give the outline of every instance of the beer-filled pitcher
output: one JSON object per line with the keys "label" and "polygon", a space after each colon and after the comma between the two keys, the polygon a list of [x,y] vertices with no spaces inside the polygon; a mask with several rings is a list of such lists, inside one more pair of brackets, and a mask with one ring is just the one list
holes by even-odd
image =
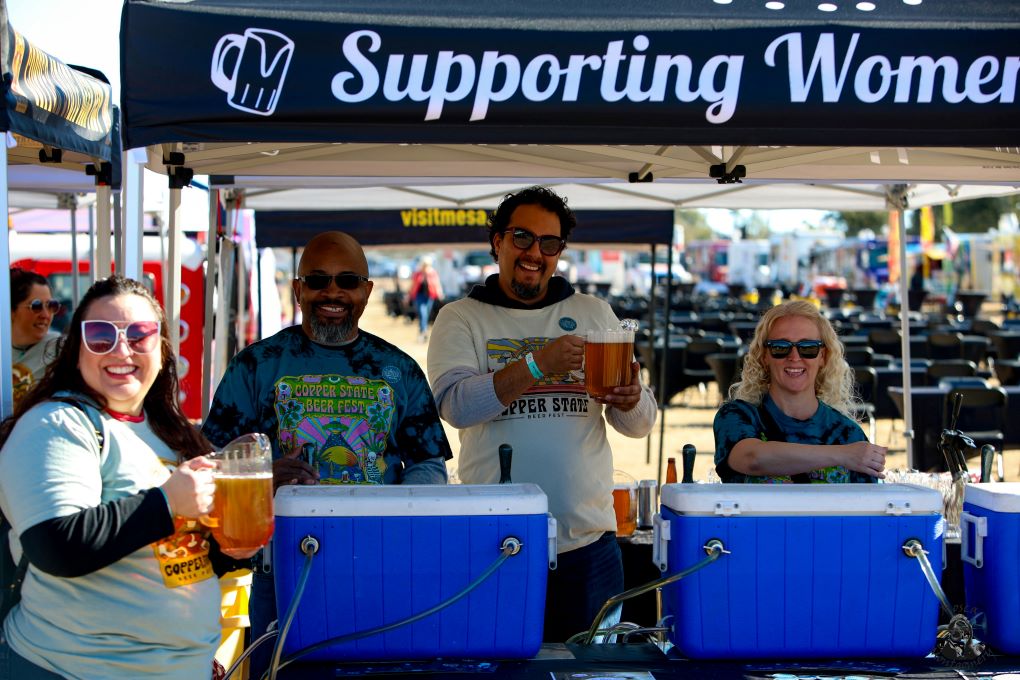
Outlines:
{"label": "beer-filled pitcher", "polygon": [[611,393],[614,387],[628,385],[631,381],[631,365],[634,359],[634,338],[637,322],[632,319],[621,320],[619,328],[610,330],[589,330],[586,335],[584,366],[586,390],[591,397],[603,397]]}
{"label": "beer-filled pitcher", "polygon": [[265,545],[273,534],[274,524],[272,463],[272,449],[268,437],[260,432],[237,437],[220,451],[208,457],[217,465],[214,471],[215,491],[213,510],[201,521],[209,527],[224,553],[252,551]]}

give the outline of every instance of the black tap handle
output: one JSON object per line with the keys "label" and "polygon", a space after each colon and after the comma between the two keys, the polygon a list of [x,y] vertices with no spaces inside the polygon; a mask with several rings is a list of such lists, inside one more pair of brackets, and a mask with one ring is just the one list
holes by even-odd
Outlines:
{"label": "black tap handle", "polygon": [[987,444],[981,447],[980,464],[980,482],[985,483],[991,481],[992,466],[995,455],[995,450],[992,445]]}
{"label": "black tap handle", "polygon": [[500,484],[506,484],[511,483],[512,446],[508,444],[501,444],[498,448],[500,471]]}
{"label": "black tap handle", "polygon": [[956,430],[958,419],[962,404],[963,394],[959,392],[955,392],[953,396],[954,398],[952,406],[952,413],[950,427],[951,430]]}
{"label": "black tap handle", "polygon": [[693,473],[696,453],[696,447],[691,444],[685,444],[682,448],[682,460],[683,470],[682,483],[694,483]]}

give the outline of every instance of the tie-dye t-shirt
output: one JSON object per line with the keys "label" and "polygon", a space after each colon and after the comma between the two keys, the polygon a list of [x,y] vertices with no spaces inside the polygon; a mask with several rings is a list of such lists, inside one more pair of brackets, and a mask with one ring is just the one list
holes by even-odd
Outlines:
{"label": "tie-dye t-shirt", "polygon": [[[730,452],[739,441],[751,438],[767,441],[766,430],[756,405],[739,400],[725,402],[717,413],[713,425],[716,445],[715,462],[717,471],[723,482],[746,483],[792,483],[791,476],[755,476],[742,474],[731,469],[727,461]],[[818,409],[812,417],[806,420],[799,420],[784,414],[766,393],[762,404],[772,416],[787,442],[800,444],[839,445],[868,440],[859,424],[820,401]],[[830,466],[808,472],[811,483],[868,483],[877,481],[872,476],[849,470],[842,466]]]}
{"label": "tie-dye t-shirt", "polygon": [[310,341],[300,326],[294,326],[246,348],[232,359],[218,388],[202,433],[217,447],[249,432],[264,432],[272,440],[274,459],[295,452],[318,469],[321,484],[366,483],[401,483],[406,468],[432,458],[446,460],[453,456],[424,373],[412,358],[383,339],[362,330],[350,345],[326,346]]}

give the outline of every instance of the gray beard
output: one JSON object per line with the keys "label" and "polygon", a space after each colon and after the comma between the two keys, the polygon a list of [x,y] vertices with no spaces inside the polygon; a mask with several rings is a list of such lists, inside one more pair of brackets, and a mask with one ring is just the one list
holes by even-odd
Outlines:
{"label": "gray beard", "polygon": [[329,345],[342,345],[350,342],[351,336],[355,328],[355,321],[349,314],[342,322],[334,323],[322,322],[313,314],[310,319],[310,324],[312,339],[320,344]]}
{"label": "gray beard", "polygon": [[538,297],[541,291],[540,285],[531,286],[527,286],[514,279],[510,281],[510,286],[514,293],[522,300],[532,300]]}

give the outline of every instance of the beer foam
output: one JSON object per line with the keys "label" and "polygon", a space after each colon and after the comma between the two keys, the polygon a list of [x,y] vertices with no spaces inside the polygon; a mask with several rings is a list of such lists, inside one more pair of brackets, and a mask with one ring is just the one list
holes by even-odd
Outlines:
{"label": "beer foam", "polygon": [[630,330],[588,330],[586,336],[586,341],[594,343],[634,343],[634,331]]}

